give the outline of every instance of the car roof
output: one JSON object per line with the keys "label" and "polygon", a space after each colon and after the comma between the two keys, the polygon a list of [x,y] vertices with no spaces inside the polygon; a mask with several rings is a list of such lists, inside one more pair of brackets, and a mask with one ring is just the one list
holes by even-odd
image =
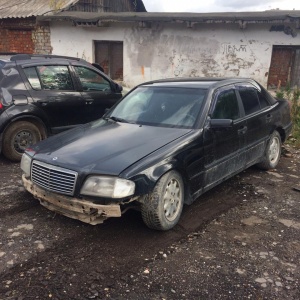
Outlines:
{"label": "car roof", "polygon": [[10,58],[11,61],[28,60],[41,59],[39,60],[48,59],[60,59],[75,60],[79,61],[83,59],[79,58],[67,56],[57,55],[52,55],[34,54],[15,54],[17,55],[12,55]]}
{"label": "car roof", "polygon": [[84,59],[74,57],[57,55],[53,55],[33,54],[15,54],[13,55],[0,55],[0,60],[5,63],[10,63],[22,65],[22,64],[31,63],[41,63],[46,62],[48,63],[52,61],[50,60],[54,60],[55,62],[62,61],[67,62],[65,61],[72,62],[76,62],[76,61],[84,64],[88,64],[87,63]]}
{"label": "car roof", "polygon": [[220,87],[226,85],[241,83],[246,82],[254,82],[254,80],[249,78],[210,78],[202,77],[204,78],[196,77],[194,78],[172,78],[152,81],[141,84],[140,86],[146,86],[169,87],[175,87],[200,88],[204,88],[206,89],[214,87],[215,88]]}
{"label": "car roof", "polygon": [[56,55],[52,55],[30,54],[15,54],[13,55],[1,55],[0,58],[0,65],[2,69],[5,66],[13,66],[17,65],[24,66],[31,66],[37,64],[37,65],[44,64],[68,64],[66,65],[73,64],[77,64],[91,67],[91,64],[83,59],[79,58],[66,56]]}

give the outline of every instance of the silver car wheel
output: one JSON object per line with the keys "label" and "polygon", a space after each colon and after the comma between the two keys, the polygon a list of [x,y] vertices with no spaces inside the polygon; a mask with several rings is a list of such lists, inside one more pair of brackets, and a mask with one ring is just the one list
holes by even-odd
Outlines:
{"label": "silver car wheel", "polygon": [[265,154],[264,155],[261,160],[257,165],[260,168],[264,170],[268,170],[273,169],[277,166],[280,159],[281,153],[281,146],[282,142],[281,141],[281,137],[278,131],[275,130],[270,136],[270,138],[266,146]]}
{"label": "silver car wheel", "polygon": [[164,198],[164,210],[165,216],[167,220],[172,221],[176,218],[180,210],[181,194],[180,186],[178,182],[178,181],[173,178],[167,183],[165,194],[163,200]]}
{"label": "silver car wheel", "polygon": [[146,225],[150,228],[158,230],[168,230],[174,227],[178,223],[180,216],[182,212],[184,201],[184,184],[181,175],[177,171],[173,170],[163,175],[158,181],[153,189],[152,193],[150,193],[144,198],[142,200],[141,210],[143,219]]}
{"label": "silver car wheel", "polygon": [[281,144],[278,137],[276,136],[274,136],[270,144],[269,151],[268,153],[270,162],[272,162],[272,163],[277,161],[280,154],[280,146]]}

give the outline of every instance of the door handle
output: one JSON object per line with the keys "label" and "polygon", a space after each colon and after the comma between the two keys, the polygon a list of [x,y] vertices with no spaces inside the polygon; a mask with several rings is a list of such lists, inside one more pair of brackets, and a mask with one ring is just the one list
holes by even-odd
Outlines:
{"label": "door handle", "polygon": [[95,101],[92,99],[86,99],[85,102],[86,105],[89,105],[93,103]]}
{"label": "door handle", "polygon": [[41,104],[41,106],[45,106],[50,102],[46,100],[41,100],[43,101],[39,101],[37,102]]}
{"label": "door handle", "polygon": [[246,127],[248,126],[243,126],[238,130],[238,134],[241,135],[245,134],[246,133],[248,128]]}

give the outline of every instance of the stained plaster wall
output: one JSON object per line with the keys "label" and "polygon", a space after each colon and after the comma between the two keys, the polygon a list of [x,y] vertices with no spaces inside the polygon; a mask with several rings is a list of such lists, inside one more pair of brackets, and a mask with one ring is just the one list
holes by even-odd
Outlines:
{"label": "stained plaster wall", "polygon": [[132,87],[144,81],[162,78],[179,77],[217,77],[228,76],[252,77],[267,87],[268,74],[270,66],[273,45],[300,45],[300,30],[294,28],[298,34],[296,38],[281,32],[270,31],[271,24],[251,24],[245,29],[240,29],[238,25],[228,24],[208,24],[196,25],[192,28],[188,28],[183,24],[170,23],[160,24],[152,24],[152,28],[142,28],[128,24],[115,23],[108,27],[75,27],[67,23],[56,23],[51,25],[51,42],[53,49],[53,54],[69,55],[83,58],[91,62],[94,61],[94,41],[106,40],[111,41],[124,41],[124,85]]}

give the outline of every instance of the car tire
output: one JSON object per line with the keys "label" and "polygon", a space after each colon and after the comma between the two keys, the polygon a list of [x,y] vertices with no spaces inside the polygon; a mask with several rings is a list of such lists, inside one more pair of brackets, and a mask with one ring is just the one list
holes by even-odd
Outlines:
{"label": "car tire", "polygon": [[271,135],[266,148],[264,157],[262,161],[258,164],[257,165],[258,167],[264,170],[268,170],[273,169],[278,165],[280,159],[281,153],[281,147],[282,143],[281,141],[281,137],[278,131],[274,131]]}
{"label": "car tire", "polygon": [[4,156],[12,161],[20,161],[23,153],[25,149],[36,143],[42,139],[41,134],[37,126],[30,122],[26,121],[19,121],[14,123],[7,128],[4,133],[3,140],[3,152]]}
{"label": "car tire", "polygon": [[170,229],[174,227],[178,222],[180,218],[182,212],[184,201],[184,184],[182,179],[179,173],[175,171],[170,171],[161,177],[155,186],[153,192],[147,195],[144,200],[141,206],[142,217],[144,222],[148,227],[152,229],[165,231]]}

